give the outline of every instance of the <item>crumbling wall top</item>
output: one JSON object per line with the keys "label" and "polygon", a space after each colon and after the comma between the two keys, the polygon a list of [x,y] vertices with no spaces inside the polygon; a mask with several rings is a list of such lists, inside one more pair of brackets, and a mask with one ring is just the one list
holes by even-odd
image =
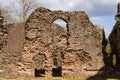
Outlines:
{"label": "crumbling wall top", "polygon": [[0,9],[0,21],[3,19],[2,14]]}
{"label": "crumbling wall top", "polygon": [[[67,22],[69,21],[65,18],[67,17],[76,16],[79,17],[83,18],[82,17],[84,18],[88,18],[87,14],[83,11],[73,11],[71,12],[59,10],[53,11],[43,7],[41,7],[37,8],[29,17],[28,20],[37,18],[34,16],[38,16],[39,19],[41,19],[41,18],[45,20],[46,19],[50,21],[51,21],[52,18],[54,20],[55,20],[59,18],[60,19],[62,19],[66,21]],[[49,19],[50,17],[51,19]],[[65,16],[66,16],[66,17],[65,17]]]}

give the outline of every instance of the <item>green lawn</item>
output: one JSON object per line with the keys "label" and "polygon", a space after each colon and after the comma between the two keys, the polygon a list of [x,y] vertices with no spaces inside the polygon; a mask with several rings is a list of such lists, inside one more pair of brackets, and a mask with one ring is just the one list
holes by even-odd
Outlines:
{"label": "green lawn", "polygon": [[12,79],[8,79],[0,78],[0,80],[120,80],[118,79],[111,79],[113,78],[109,79],[106,78],[102,79],[86,79],[74,78],[22,78]]}

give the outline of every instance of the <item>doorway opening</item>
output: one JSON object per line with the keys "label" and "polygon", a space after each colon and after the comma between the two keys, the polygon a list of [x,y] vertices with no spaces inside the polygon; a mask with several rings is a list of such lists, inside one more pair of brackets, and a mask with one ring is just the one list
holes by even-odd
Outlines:
{"label": "doorway opening", "polygon": [[35,77],[45,77],[45,69],[35,69]]}
{"label": "doorway opening", "polygon": [[60,67],[56,67],[58,68],[53,68],[52,71],[52,76],[55,77],[62,77],[62,68]]}

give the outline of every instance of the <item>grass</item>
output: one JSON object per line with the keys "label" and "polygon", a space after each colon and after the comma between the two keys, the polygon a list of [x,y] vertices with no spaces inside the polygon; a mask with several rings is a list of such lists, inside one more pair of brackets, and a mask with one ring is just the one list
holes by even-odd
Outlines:
{"label": "grass", "polygon": [[106,52],[109,56],[111,52],[111,48],[109,42],[106,47]]}
{"label": "grass", "polygon": [[106,79],[108,78],[100,79],[86,79],[74,78],[63,78],[57,77],[59,78],[23,78],[11,79],[0,78],[0,80],[120,80],[118,79],[111,79],[113,78]]}
{"label": "grass", "polygon": [[113,55],[113,65],[116,65],[116,57],[117,56]]}
{"label": "grass", "polygon": [[[108,43],[106,47],[106,52],[108,55],[109,57],[112,51],[109,43]],[[116,63],[116,57],[114,53],[113,58],[113,62],[112,60],[114,66]]]}

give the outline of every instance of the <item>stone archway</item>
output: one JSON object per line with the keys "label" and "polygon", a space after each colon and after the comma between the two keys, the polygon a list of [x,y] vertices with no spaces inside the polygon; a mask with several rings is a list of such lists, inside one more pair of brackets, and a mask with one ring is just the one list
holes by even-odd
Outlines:
{"label": "stone archway", "polygon": [[[65,46],[67,47],[68,45],[68,36],[69,38],[68,31],[68,24],[64,19],[58,18],[59,19],[55,19],[52,24],[51,27],[53,28],[57,28],[55,29],[54,29],[53,33],[53,37],[56,37],[52,39],[55,40],[53,41],[57,42],[57,45],[62,46],[66,47]],[[55,22],[57,21],[62,21],[60,22]],[[56,30],[56,31],[55,32],[55,30]]]}

